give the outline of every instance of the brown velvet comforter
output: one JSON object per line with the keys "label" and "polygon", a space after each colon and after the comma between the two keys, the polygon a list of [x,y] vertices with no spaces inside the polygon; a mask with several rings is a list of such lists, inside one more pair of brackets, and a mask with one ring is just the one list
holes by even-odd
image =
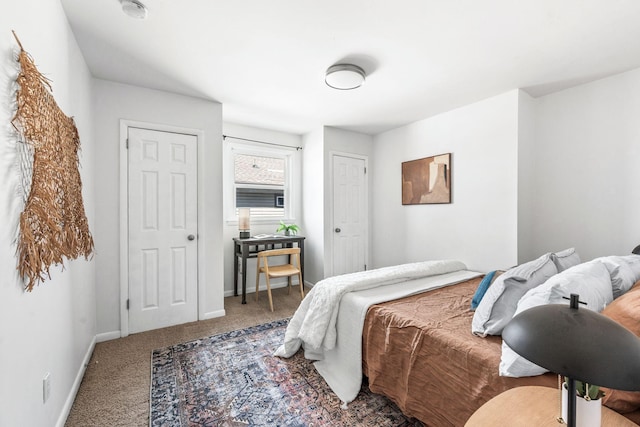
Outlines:
{"label": "brown velvet comforter", "polygon": [[521,378],[499,377],[498,370],[501,354],[501,337],[479,338],[470,333],[473,313],[470,309],[470,301],[482,277],[458,284],[370,307],[366,317],[363,332],[363,372],[368,378],[370,390],[385,395],[392,399],[406,415],[415,417],[430,427],[462,426],[477,408],[496,395],[508,389],[523,385],[540,385],[557,387],[557,376],[550,374],[535,377]]}

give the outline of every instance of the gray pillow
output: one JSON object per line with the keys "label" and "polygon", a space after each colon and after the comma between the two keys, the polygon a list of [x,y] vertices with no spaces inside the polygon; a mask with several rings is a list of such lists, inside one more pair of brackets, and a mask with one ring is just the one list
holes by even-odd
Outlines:
{"label": "gray pillow", "polygon": [[[527,292],[518,303],[514,316],[532,307],[549,304],[563,304],[568,305],[568,301],[564,300],[563,297],[569,297],[571,293],[579,294],[580,301],[587,302],[586,306],[581,304],[579,309],[589,309],[599,312],[613,300],[610,276],[607,268],[603,263],[595,260],[571,268],[552,277],[543,284]],[[500,376],[519,377],[539,375],[548,371],[515,353],[503,340],[501,361],[499,369]]]}
{"label": "gray pillow", "polygon": [[640,255],[632,254],[634,255],[629,255],[619,257],[626,262],[634,273],[636,280],[640,280]]}
{"label": "gray pillow", "polygon": [[640,256],[635,256],[638,260],[638,270],[636,274],[632,267],[634,259],[629,260],[631,263],[627,261],[626,257],[618,256],[610,256],[597,258],[593,261],[599,261],[603,263],[609,272],[611,280],[614,299],[620,296],[626,292],[632,287],[634,283],[640,279]]}
{"label": "gray pillow", "polygon": [[513,268],[500,275],[488,289],[477,308],[472,321],[472,333],[483,337],[487,335],[500,335],[505,325],[510,321],[514,314],[519,300],[527,291],[543,283],[550,277],[557,273],[557,269],[551,258],[552,254],[548,253],[533,261],[528,262]]}
{"label": "gray pillow", "polygon": [[581,260],[578,254],[574,248],[569,248],[562,251],[551,254],[552,259],[558,270],[559,273],[565,270],[581,263]]}

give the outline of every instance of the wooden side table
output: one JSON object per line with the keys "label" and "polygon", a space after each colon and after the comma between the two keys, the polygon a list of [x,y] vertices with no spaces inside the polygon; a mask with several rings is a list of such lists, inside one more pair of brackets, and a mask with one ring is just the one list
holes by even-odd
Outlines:
{"label": "wooden side table", "polygon": [[[526,427],[534,426],[539,427],[555,427],[564,426],[557,421],[560,410],[559,390],[553,388],[537,386],[526,386],[509,389],[488,401],[473,414],[466,423],[464,427],[493,427],[497,426]],[[602,411],[602,427],[637,427],[637,425],[615,411],[603,406]]]}

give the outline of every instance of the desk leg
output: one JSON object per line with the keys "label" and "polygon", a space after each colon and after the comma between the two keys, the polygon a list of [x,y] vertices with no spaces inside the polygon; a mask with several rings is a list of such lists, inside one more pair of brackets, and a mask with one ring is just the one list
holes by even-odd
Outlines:
{"label": "desk leg", "polygon": [[246,304],[246,289],[247,269],[247,260],[249,249],[248,245],[243,244],[242,247],[242,300],[241,304]]}
{"label": "desk leg", "polygon": [[298,245],[300,249],[300,255],[301,271],[303,282],[304,285],[304,240],[300,240],[298,243]]}
{"label": "desk leg", "polygon": [[234,242],[233,263],[234,261],[234,296],[238,296],[238,249]]}

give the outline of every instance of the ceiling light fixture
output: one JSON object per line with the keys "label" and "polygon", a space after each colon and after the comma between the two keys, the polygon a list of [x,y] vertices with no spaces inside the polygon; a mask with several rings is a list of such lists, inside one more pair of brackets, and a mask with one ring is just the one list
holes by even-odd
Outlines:
{"label": "ceiling light fixture", "polygon": [[147,9],[144,4],[137,0],[120,0],[123,12],[128,16],[132,18],[139,19],[146,19],[147,15]]}
{"label": "ceiling light fixture", "polygon": [[359,87],[364,83],[366,76],[365,71],[361,68],[352,64],[337,64],[327,68],[325,79],[325,83],[332,88],[340,90],[351,90]]}

